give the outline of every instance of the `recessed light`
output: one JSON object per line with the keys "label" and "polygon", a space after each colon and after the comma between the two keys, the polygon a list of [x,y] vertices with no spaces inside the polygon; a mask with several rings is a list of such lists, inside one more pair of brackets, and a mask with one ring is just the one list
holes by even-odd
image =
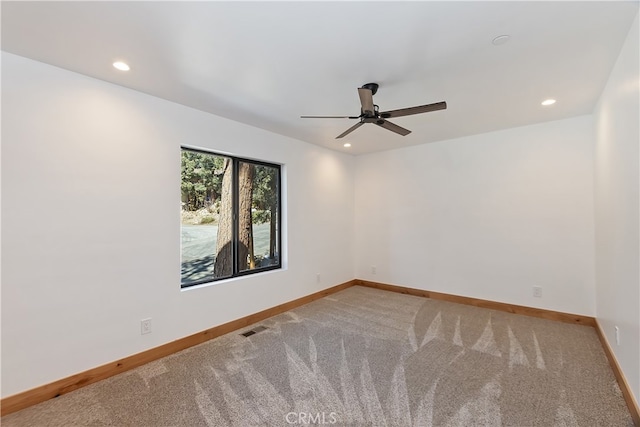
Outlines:
{"label": "recessed light", "polygon": [[117,69],[121,71],[129,71],[130,69],[129,65],[124,62],[120,61],[118,61],[113,63],[113,66]]}
{"label": "recessed light", "polygon": [[556,100],[554,99],[546,99],[540,104],[544,106],[549,106],[555,104],[556,102]]}
{"label": "recessed light", "polygon": [[510,40],[510,35],[501,35],[496,37],[492,40],[492,44],[497,46],[502,45],[506,43]]}
{"label": "recessed light", "polygon": [[351,147],[351,144],[349,143],[345,143],[343,146],[347,148]]}

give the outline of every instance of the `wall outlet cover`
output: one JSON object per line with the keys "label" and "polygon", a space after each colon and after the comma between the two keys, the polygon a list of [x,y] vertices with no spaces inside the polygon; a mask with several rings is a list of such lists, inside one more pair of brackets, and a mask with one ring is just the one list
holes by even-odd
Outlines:
{"label": "wall outlet cover", "polygon": [[146,318],[148,319],[142,319],[141,322],[141,335],[147,334],[151,333],[151,318]]}

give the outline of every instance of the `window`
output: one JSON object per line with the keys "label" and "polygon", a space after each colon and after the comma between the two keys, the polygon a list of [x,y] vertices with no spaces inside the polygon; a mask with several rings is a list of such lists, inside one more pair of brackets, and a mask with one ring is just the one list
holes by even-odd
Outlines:
{"label": "window", "polygon": [[281,232],[280,195],[281,169],[279,165],[227,156],[182,147],[181,160],[181,288],[216,280],[280,268]]}

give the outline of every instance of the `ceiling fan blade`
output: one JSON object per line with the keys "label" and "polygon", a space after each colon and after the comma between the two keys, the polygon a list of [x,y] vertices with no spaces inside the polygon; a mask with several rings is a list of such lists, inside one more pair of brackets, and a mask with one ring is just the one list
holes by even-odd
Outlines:
{"label": "ceiling fan blade", "polygon": [[348,129],[344,132],[335,138],[338,139],[339,139],[347,135],[355,130],[364,124],[364,122],[358,122],[353,126]]}
{"label": "ceiling fan blade", "polygon": [[336,119],[340,118],[357,119],[361,117],[357,116],[299,116],[302,118],[329,118]]}
{"label": "ceiling fan blade", "polygon": [[373,94],[371,90],[363,88],[358,88],[358,91],[362,108],[362,112],[366,115],[373,115],[374,113]]}
{"label": "ceiling fan blade", "polygon": [[375,124],[386,129],[401,135],[405,136],[412,132],[409,130],[392,123],[386,120],[382,120],[378,119],[379,120],[372,122]]}
{"label": "ceiling fan blade", "polygon": [[441,110],[448,108],[446,102],[439,102],[435,103],[426,105],[407,108],[388,111],[384,112],[380,112],[380,117],[385,118],[392,118],[423,113]]}

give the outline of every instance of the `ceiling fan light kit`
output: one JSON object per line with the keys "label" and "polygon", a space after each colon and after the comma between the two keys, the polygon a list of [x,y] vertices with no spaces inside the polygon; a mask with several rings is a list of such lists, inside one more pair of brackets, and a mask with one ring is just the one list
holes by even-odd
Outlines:
{"label": "ceiling fan light kit", "polygon": [[419,106],[381,112],[380,113],[378,105],[374,104],[373,97],[377,92],[379,85],[376,83],[366,83],[358,90],[361,106],[361,112],[359,116],[301,116],[301,118],[338,118],[359,119],[360,121],[335,138],[338,139],[342,138],[357,129],[365,123],[372,123],[386,129],[403,136],[407,135],[412,132],[385,119],[442,110],[447,108],[446,102],[441,102]]}

